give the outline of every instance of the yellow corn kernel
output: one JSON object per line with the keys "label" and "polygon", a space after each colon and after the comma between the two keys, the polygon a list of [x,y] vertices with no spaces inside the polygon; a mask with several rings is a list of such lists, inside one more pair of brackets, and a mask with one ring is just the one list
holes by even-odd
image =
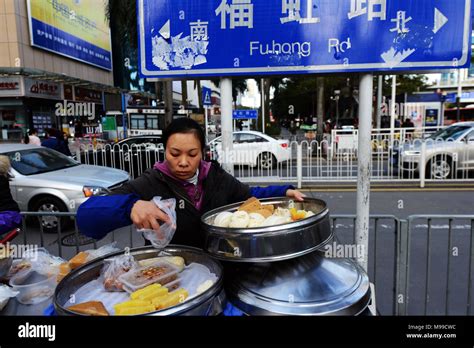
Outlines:
{"label": "yellow corn kernel", "polygon": [[124,308],[116,309],[115,314],[118,315],[135,315],[144,314],[155,311],[155,306],[151,304],[148,304],[148,305],[136,307],[128,307]]}
{"label": "yellow corn kernel", "polygon": [[149,305],[152,303],[150,301],[138,300],[132,300],[124,302],[114,305],[115,312],[116,311],[119,309],[135,307],[139,307]]}
{"label": "yellow corn kernel", "polygon": [[184,301],[189,295],[188,291],[184,289],[180,289],[175,291],[161,298],[156,298],[153,302],[153,303],[158,311],[159,310],[167,308],[178,304],[184,302]]}
{"label": "yellow corn kernel", "polygon": [[166,294],[169,290],[165,287],[163,287],[159,284],[153,284],[144,288],[131,293],[130,298],[133,300],[139,299],[140,300],[150,300],[155,297]]}

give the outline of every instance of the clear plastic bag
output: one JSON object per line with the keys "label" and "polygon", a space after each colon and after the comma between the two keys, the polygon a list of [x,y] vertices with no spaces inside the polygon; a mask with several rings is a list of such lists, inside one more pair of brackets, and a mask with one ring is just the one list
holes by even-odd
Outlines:
{"label": "clear plastic bag", "polygon": [[144,237],[145,238],[150,241],[155,248],[163,249],[170,243],[173,237],[176,230],[177,225],[176,216],[176,201],[174,198],[170,199],[162,200],[160,196],[155,196],[152,201],[156,204],[156,206],[168,216],[170,221],[161,225],[159,232],[153,230],[145,229],[139,229],[136,231],[143,233]]}
{"label": "clear plastic bag", "polygon": [[120,250],[121,249],[117,248],[117,243],[116,241],[112,242],[112,243],[104,245],[101,247],[97,249],[93,249],[85,251],[88,253],[87,262],[91,261],[97,258],[99,258],[112,253],[120,251]]}
{"label": "clear plastic bag", "polygon": [[119,256],[112,259],[106,259],[103,267],[101,273],[101,279],[103,280],[104,290],[111,292],[120,292],[125,291],[123,288],[123,284],[118,280],[119,276],[127,272],[136,267],[137,267],[137,263],[132,255],[128,254],[123,255]]}

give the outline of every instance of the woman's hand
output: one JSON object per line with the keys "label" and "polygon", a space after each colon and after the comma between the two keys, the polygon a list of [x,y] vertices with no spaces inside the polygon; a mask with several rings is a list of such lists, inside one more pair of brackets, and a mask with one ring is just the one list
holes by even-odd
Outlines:
{"label": "woman's hand", "polygon": [[303,193],[297,190],[289,189],[286,191],[286,195],[287,197],[295,199],[297,201],[304,201],[304,197],[307,197]]}
{"label": "woman's hand", "polygon": [[139,229],[151,229],[158,233],[159,233],[160,227],[158,220],[166,223],[169,222],[169,217],[155,205],[155,203],[151,201],[147,201],[139,200],[134,205],[132,209],[130,217],[134,225]]}

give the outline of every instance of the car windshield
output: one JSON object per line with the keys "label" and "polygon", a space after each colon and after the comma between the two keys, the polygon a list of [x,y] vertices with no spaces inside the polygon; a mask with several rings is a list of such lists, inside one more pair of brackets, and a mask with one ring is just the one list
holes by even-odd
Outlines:
{"label": "car windshield", "polygon": [[10,159],[12,167],[18,172],[23,175],[32,175],[50,172],[79,165],[76,161],[58,152],[45,148],[38,148],[6,153],[6,154]]}
{"label": "car windshield", "polygon": [[465,131],[471,128],[470,126],[464,125],[461,125],[457,126],[451,126],[444,129],[442,129],[431,135],[428,139],[432,139],[434,140],[438,139],[447,140],[449,139],[456,140],[461,136],[463,135]]}

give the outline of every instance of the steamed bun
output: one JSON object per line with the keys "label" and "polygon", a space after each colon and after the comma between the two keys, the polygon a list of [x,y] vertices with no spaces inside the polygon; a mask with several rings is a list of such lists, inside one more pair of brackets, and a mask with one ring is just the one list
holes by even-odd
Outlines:
{"label": "steamed bun", "polygon": [[271,226],[284,224],[288,222],[288,217],[273,215],[269,217],[263,222],[262,226]]}
{"label": "steamed bun", "polygon": [[234,213],[233,212],[230,222],[229,227],[234,228],[245,228],[249,225],[250,219],[249,215],[247,212],[243,211],[238,211]]}
{"label": "steamed bun", "polygon": [[250,220],[248,226],[250,228],[255,227],[259,227],[264,223],[265,219],[266,218],[262,215],[258,213],[250,213],[249,216]]}
{"label": "steamed bun", "polygon": [[233,214],[230,212],[221,212],[215,217],[214,221],[214,225],[220,227],[229,227],[231,219]]}

